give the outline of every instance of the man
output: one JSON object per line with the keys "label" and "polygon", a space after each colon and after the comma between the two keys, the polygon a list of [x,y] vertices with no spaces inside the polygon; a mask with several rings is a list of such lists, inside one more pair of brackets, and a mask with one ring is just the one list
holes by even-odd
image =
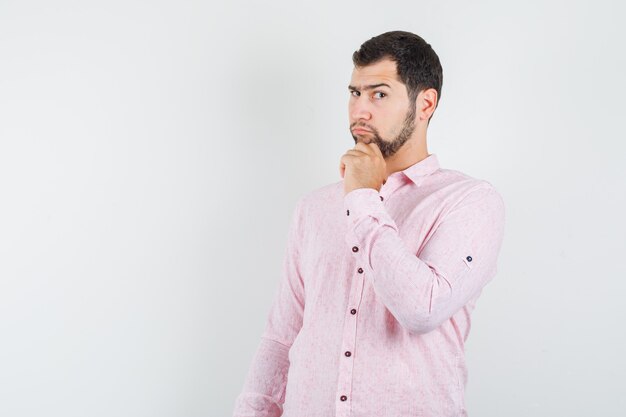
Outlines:
{"label": "man", "polygon": [[440,166],[436,155],[427,153],[426,129],[441,96],[442,71],[438,56],[422,38],[409,32],[394,31],[379,35],[364,43],[353,55],[354,68],[350,82],[349,115],[351,133],[356,145],[341,157],[339,168],[343,180],[312,191],[297,202],[290,227],[282,277],[257,351],[240,394],[235,401],[234,416],[341,417],[451,417],[466,416],[464,393],[467,377],[463,346],[469,334],[471,313],[484,285],[495,276],[497,257],[504,234],[504,202],[491,183]]}

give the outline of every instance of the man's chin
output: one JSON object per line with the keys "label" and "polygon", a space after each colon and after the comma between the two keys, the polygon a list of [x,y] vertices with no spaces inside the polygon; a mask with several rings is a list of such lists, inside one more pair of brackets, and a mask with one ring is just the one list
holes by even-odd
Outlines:
{"label": "man's chin", "polygon": [[353,135],[353,137],[355,144],[361,142],[367,144],[371,144],[369,143],[375,142],[375,137],[373,133],[374,132],[368,132],[366,133],[360,133]]}

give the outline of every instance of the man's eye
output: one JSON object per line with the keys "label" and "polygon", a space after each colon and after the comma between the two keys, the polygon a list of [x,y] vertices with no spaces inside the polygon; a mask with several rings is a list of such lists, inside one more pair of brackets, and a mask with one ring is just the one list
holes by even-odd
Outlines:
{"label": "man's eye", "polygon": [[360,94],[359,92],[355,90],[351,90],[350,93],[351,95],[356,97],[357,96]]}
{"label": "man's eye", "polygon": [[[379,94],[383,96],[385,96],[387,95],[383,92],[376,92],[373,94],[377,95],[375,94]],[[381,98],[383,97],[378,97]]]}

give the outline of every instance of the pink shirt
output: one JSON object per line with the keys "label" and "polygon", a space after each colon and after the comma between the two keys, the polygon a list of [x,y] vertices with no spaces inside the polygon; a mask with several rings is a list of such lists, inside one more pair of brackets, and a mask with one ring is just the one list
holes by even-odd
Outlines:
{"label": "pink shirt", "polygon": [[504,203],[501,196],[489,182],[471,177],[458,171],[440,168],[436,154],[431,155],[402,171],[391,174],[379,192],[372,188],[359,188],[345,195],[343,180],[314,190],[298,200],[291,222],[281,278],[258,348],[250,366],[242,392],[235,401],[234,416],[339,417],[453,417],[465,416],[464,391],[467,379],[464,347],[470,328],[470,315],[483,287],[495,276],[504,228]]}

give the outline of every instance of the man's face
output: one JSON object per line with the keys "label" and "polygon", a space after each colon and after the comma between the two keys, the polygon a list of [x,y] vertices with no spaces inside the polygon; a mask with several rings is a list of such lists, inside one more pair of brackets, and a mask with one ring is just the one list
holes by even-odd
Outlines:
{"label": "man's face", "polygon": [[[350,130],[355,142],[376,143],[385,159],[395,154],[410,137],[415,129],[416,102],[410,103],[405,85],[397,78],[396,62],[386,59],[362,68],[354,68],[349,88],[350,92],[349,109]],[[358,127],[367,131],[358,131]]]}

